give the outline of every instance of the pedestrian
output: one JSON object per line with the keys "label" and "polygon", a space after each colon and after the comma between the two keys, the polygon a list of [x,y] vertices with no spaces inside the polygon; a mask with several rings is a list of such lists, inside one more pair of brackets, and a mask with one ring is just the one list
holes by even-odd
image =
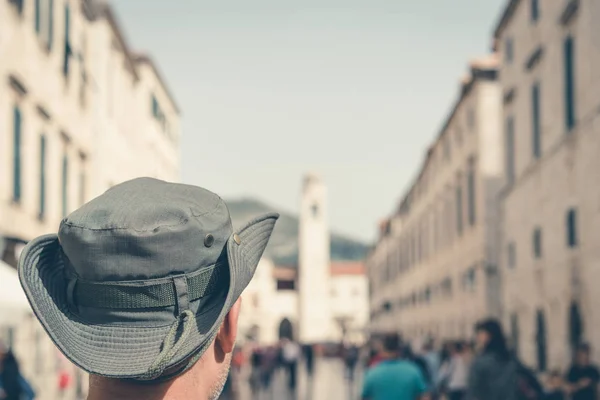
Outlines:
{"label": "pedestrian", "polygon": [[425,343],[423,347],[423,358],[427,365],[428,369],[428,373],[430,377],[430,381],[433,383],[438,382],[438,375],[441,364],[441,360],[440,353],[435,350],[435,343],[434,339],[430,337]]}
{"label": "pedestrian", "polygon": [[568,371],[566,378],[568,385],[568,389],[571,395],[571,400],[598,400],[598,384],[600,380],[600,374],[598,368],[590,362],[590,347],[586,344],[580,344],[576,350],[574,360]]}
{"label": "pedestrian", "polygon": [[427,393],[426,383],[421,372],[416,365],[409,361],[400,358],[402,346],[399,335],[392,333],[385,336],[382,342],[381,361],[366,372],[363,383],[362,396],[362,400],[415,400],[423,398]]}
{"label": "pedestrian", "polygon": [[261,348],[255,347],[252,352],[250,359],[251,369],[249,378],[249,382],[253,400],[254,399],[258,399],[260,393],[262,373],[263,357],[263,352]]}
{"label": "pedestrian", "polygon": [[535,376],[514,357],[510,353],[500,323],[492,318],[476,324],[476,337],[478,353],[473,359],[469,369],[466,400],[518,400],[522,398],[533,399],[540,399],[543,394],[542,388]]}
{"label": "pedestrian", "polygon": [[254,219],[241,229],[234,231],[227,207],[219,196],[199,187],[170,183],[150,178],[139,178],[115,186],[63,219],[56,234],[42,236],[29,242],[20,255],[18,269],[22,286],[36,316],[60,351],[77,366],[90,373],[89,400],[127,399],[132,400],[170,400],[179,399],[214,400],[218,398],[226,382],[236,338],[241,294],[254,274],[278,216],[271,213]]}
{"label": "pedestrian", "polygon": [[449,369],[449,373],[447,386],[448,400],[464,400],[466,395],[469,366],[466,354],[466,348],[465,343],[461,341],[457,341],[452,348],[452,354]]}
{"label": "pedestrian", "polygon": [[0,399],[5,400],[33,400],[35,397],[35,393],[30,385],[27,381],[21,374],[19,364],[13,352],[0,345]]}
{"label": "pedestrian", "polygon": [[566,400],[566,395],[564,389],[564,384],[562,376],[560,372],[555,370],[550,373],[548,378],[547,389],[544,395],[543,400]]}
{"label": "pedestrian", "polygon": [[344,354],[344,361],[346,369],[346,377],[351,383],[354,379],[355,369],[358,362],[359,356],[359,352],[357,346],[352,344],[345,347]]}
{"label": "pedestrian", "polygon": [[312,378],[314,370],[314,349],[313,345],[309,344],[305,344],[307,345],[304,345],[304,350],[305,366],[307,374],[310,380]]}
{"label": "pedestrian", "polygon": [[283,340],[282,354],[283,358],[284,365],[285,364],[288,376],[288,388],[290,392],[294,395],[296,391],[297,381],[297,366],[299,359],[301,350],[298,344],[294,341],[287,338]]}

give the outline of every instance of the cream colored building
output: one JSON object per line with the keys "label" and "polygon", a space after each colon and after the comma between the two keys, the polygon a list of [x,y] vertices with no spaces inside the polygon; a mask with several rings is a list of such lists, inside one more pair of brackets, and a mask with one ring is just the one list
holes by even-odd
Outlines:
{"label": "cream colored building", "polygon": [[271,260],[265,258],[261,260],[253,279],[242,295],[242,308],[238,329],[240,342],[253,341],[263,345],[271,345],[277,343],[281,338],[290,336],[304,343],[319,343],[347,341],[355,343],[363,343],[368,322],[368,286],[365,268],[363,262],[334,262],[329,266],[330,282],[326,299],[330,304],[331,313],[326,322],[330,328],[325,337],[305,340],[298,336],[301,322],[299,315],[299,302],[302,294],[298,289],[298,267],[289,267],[275,266]]}
{"label": "cream colored building", "polygon": [[363,262],[330,261],[330,235],[327,219],[326,188],[322,180],[313,173],[306,177],[302,190],[299,235],[299,250],[300,258],[298,267],[286,267],[276,266],[268,259],[261,260],[253,279],[242,295],[243,303],[239,324],[241,340],[253,340],[265,345],[274,344],[282,337],[291,337],[303,343],[315,343],[338,342],[345,340],[359,343],[364,340],[368,319],[368,282]]}
{"label": "cream colored building", "polygon": [[509,1],[495,31],[496,44],[501,58],[500,81],[503,92],[503,134],[506,147],[506,187],[502,194],[503,213],[501,265],[505,283],[505,322],[521,357],[529,364],[543,370],[566,367],[570,359],[572,346],[582,341],[592,343],[596,361],[600,360],[600,293],[596,287],[600,277],[600,211],[599,207],[600,147],[600,2],[593,0],[563,1]]}
{"label": "cream colored building", "polygon": [[[150,57],[132,53],[110,8],[89,0],[34,1],[12,0],[0,2],[0,191],[0,256],[14,266],[20,249],[24,243],[39,235],[56,231],[62,218],[67,214],[114,184],[138,176],[152,176],[169,180],[179,180],[179,111]],[[13,346],[21,362],[24,373],[37,389],[39,399],[73,398],[78,384],[84,389],[87,383],[53,346],[33,316],[0,327],[0,338]],[[70,373],[72,380],[65,398],[58,393],[58,374],[63,371]]]}
{"label": "cream colored building", "polygon": [[474,323],[482,317],[501,314],[498,266],[498,206],[496,196],[501,187],[503,176],[502,136],[500,127],[501,93],[497,80],[497,61],[495,55],[471,62],[469,74],[461,83],[459,96],[435,141],[430,147],[417,178],[403,199],[396,213],[382,225],[381,236],[367,260],[371,294],[371,330],[396,330],[411,338],[420,338],[430,334],[440,339],[471,336]]}

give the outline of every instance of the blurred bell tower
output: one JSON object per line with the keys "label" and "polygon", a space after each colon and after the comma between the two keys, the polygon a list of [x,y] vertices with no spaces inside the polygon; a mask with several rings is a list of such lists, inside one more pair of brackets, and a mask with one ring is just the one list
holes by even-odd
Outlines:
{"label": "blurred bell tower", "polygon": [[303,343],[314,343],[323,342],[329,339],[332,325],[330,304],[330,239],[327,208],[327,189],[318,174],[310,173],[305,178],[302,186],[299,231],[298,298],[299,316],[299,340]]}

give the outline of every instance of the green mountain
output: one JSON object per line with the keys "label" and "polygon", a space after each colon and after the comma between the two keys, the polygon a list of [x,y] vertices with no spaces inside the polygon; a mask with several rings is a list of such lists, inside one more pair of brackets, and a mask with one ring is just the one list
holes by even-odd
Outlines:
{"label": "green mountain", "polygon": [[[283,212],[262,202],[255,199],[244,198],[235,200],[226,200],[230,212],[234,227],[238,228],[255,217],[268,212],[279,212],[281,216],[277,223],[265,254],[278,265],[298,265],[298,241],[299,221],[297,216],[287,212]],[[366,256],[369,246],[361,242],[336,233],[331,233],[331,261],[363,260]]]}

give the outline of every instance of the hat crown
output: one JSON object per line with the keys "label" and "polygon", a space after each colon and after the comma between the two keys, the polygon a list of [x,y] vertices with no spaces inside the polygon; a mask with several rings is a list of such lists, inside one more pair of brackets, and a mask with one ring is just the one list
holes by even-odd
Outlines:
{"label": "hat crown", "polygon": [[[221,255],[232,232],[231,218],[224,201],[217,195],[205,189],[193,186],[166,182],[151,178],[138,178],[115,186],[75,211],[62,221],[58,235],[63,252],[75,274],[81,279],[89,281],[127,281],[153,279],[193,272],[216,263]],[[205,241],[208,235],[212,236],[211,241]]]}

